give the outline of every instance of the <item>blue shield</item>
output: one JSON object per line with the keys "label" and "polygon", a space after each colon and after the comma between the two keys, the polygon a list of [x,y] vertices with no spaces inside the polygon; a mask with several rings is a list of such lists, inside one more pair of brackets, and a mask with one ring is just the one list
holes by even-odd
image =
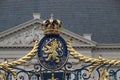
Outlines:
{"label": "blue shield", "polygon": [[56,70],[60,69],[64,66],[67,61],[68,57],[68,53],[66,43],[65,41],[61,36],[57,35],[47,35],[43,37],[39,44],[38,55],[38,56],[40,63],[42,66],[43,67],[48,70]]}

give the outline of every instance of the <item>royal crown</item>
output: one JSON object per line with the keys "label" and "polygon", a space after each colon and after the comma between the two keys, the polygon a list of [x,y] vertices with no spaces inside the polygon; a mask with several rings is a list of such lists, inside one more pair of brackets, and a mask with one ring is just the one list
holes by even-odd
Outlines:
{"label": "royal crown", "polygon": [[42,22],[43,30],[45,35],[52,34],[54,34],[59,35],[61,31],[62,26],[60,25],[62,25],[61,21],[57,19],[53,19],[53,17],[49,18],[51,19],[45,20]]}

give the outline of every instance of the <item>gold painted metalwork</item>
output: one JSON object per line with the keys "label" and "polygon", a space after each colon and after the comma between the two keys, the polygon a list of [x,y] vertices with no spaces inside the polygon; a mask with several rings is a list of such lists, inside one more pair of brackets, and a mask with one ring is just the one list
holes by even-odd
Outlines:
{"label": "gold painted metalwork", "polygon": [[[8,72],[12,73],[12,75],[13,75],[15,80],[17,80],[16,73],[14,69],[12,68],[11,67],[19,65],[21,65],[26,62],[32,59],[36,54],[38,50],[38,41],[33,42],[35,43],[34,47],[28,54],[21,58],[15,61],[12,62],[8,62],[6,59],[3,63],[0,64],[0,68],[4,69]],[[3,72],[2,74],[1,72],[2,76],[4,76]],[[6,80],[5,77],[4,80]]]}
{"label": "gold painted metalwork", "polygon": [[83,61],[87,63],[91,63],[100,64],[115,65],[120,65],[120,60],[108,59],[102,58],[102,56],[100,60],[99,58],[97,59],[98,58],[93,58],[85,56],[79,53],[74,49],[73,48],[71,44],[71,40],[70,40],[68,41],[67,42],[67,47],[70,54],[71,55],[76,58],[77,58],[81,61]]}
{"label": "gold painted metalwork", "polygon": [[54,78],[54,72],[52,72],[52,78],[50,79],[47,80],[60,80],[58,78]]}
{"label": "gold painted metalwork", "polygon": [[35,43],[34,47],[28,54],[21,58],[17,60],[7,64],[10,66],[13,66],[20,65],[32,59],[36,54],[38,50],[38,41],[33,42]]}
{"label": "gold painted metalwork", "polygon": [[4,73],[0,71],[0,76],[1,80],[6,80],[6,76],[5,73]]}
{"label": "gold painted metalwork", "polygon": [[[70,54],[71,55],[76,58],[77,58],[81,61],[85,62],[86,63],[94,63],[89,69],[90,73],[92,73],[95,68],[103,64],[110,65],[120,65],[120,60],[105,59],[101,57],[97,58],[93,58],[85,56],[79,53],[74,49],[73,48],[71,44],[71,40],[70,40],[68,41],[67,42],[67,48]],[[0,64],[0,68],[2,68],[9,72],[13,75],[15,80],[17,79],[15,70],[12,68],[14,66],[21,65],[30,60],[35,56],[38,50],[38,41],[36,41],[34,47],[28,54],[21,58],[15,61],[11,62],[9,62],[6,60],[2,63]],[[59,44],[55,41],[57,40],[53,40],[53,43],[52,41],[50,46],[46,44],[45,47],[48,49],[43,51],[45,51],[45,54],[49,54],[49,57],[45,60],[48,61],[52,58],[55,60],[57,61],[55,62],[59,62],[59,58],[57,56],[56,48],[57,48]],[[109,73],[108,73],[106,69],[103,69],[100,74],[100,76],[101,80],[108,80]],[[0,78],[3,78],[1,79],[6,80],[5,73],[1,72],[0,73]],[[57,80],[59,79],[54,79],[54,75],[52,72],[52,80]]]}
{"label": "gold painted metalwork", "polygon": [[[93,63],[93,66],[92,64],[90,68],[89,69],[90,75],[91,77],[91,73],[95,70],[94,69],[103,64],[110,65],[114,65],[112,66],[119,65],[120,65],[120,60],[115,60],[102,58],[100,55],[98,59],[97,58],[93,58],[85,56],[79,53],[74,49],[73,48],[71,44],[71,40],[68,40],[67,43],[67,47],[70,54],[71,55],[76,58],[77,58],[81,61],[85,62],[86,63]],[[103,78],[100,80],[108,80],[108,77],[109,73],[105,70],[104,69],[102,73],[101,71],[100,77]]]}
{"label": "gold painted metalwork", "polygon": [[43,30],[45,35],[51,34],[55,34],[59,35],[61,31],[62,27],[62,25],[61,21],[57,19],[53,19],[53,15],[51,15],[51,18],[47,20],[45,20],[42,22]]}
{"label": "gold painted metalwork", "polygon": [[57,51],[56,51],[58,47],[59,47],[61,43],[58,43],[56,39],[54,39],[51,43],[50,45],[45,44],[44,46],[46,47],[43,47],[42,51],[43,49],[44,53],[44,54],[48,54],[48,58],[45,59],[45,61],[49,61],[52,60],[50,59],[55,60],[56,63],[59,63],[60,60],[59,60]]}
{"label": "gold painted metalwork", "polygon": [[[8,67],[8,60],[6,58],[3,63],[1,63],[5,65],[0,65],[0,68],[4,69],[8,72],[10,72],[13,76],[15,80],[17,79],[16,75],[16,71],[12,68],[11,69],[9,65]],[[2,73],[3,76],[6,76],[4,75],[6,74]],[[4,78],[5,80],[7,79],[5,78]]]}
{"label": "gold painted metalwork", "polygon": [[109,72],[106,72],[108,71],[104,68],[103,67],[100,71],[100,80],[109,80]]}

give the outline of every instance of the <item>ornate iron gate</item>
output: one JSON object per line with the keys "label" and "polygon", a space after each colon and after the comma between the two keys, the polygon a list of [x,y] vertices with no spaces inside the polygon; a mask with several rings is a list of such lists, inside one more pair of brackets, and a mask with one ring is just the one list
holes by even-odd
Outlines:
{"label": "ornate iron gate", "polygon": [[[120,64],[120,60],[103,59],[100,55],[98,59],[85,56],[79,53],[75,50],[73,48],[71,44],[72,40],[72,39],[65,42],[65,40],[60,36],[61,26],[62,28],[61,22],[62,21],[58,20],[51,18],[51,19],[43,21],[42,24],[45,36],[44,36],[40,42],[38,41],[32,41],[34,42],[34,46],[33,48],[28,54],[21,58],[15,61],[11,62],[9,62],[6,60],[2,63],[0,65],[0,80],[40,80],[120,80],[119,74],[120,76],[120,69],[116,70],[115,69],[119,68]],[[69,54],[73,56],[75,58],[79,59],[80,62],[84,63],[84,67],[81,63],[82,68],[81,66],[79,69],[72,69],[72,63],[68,62],[68,56]],[[34,66],[32,70],[28,70],[23,68],[18,67],[21,66],[25,66],[25,64],[26,62],[31,60],[36,54],[38,57],[39,63],[37,64],[29,64],[33,66]],[[114,69],[114,66],[118,67]]]}

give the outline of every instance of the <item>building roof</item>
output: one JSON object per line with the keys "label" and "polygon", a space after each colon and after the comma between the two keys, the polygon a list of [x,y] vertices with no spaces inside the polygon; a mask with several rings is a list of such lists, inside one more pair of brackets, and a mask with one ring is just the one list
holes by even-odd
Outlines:
{"label": "building roof", "polygon": [[119,29],[120,23],[120,13],[119,15],[120,9],[120,4],[119,6],[120,1],[116,0],[48,0],[50,1],[46,0],[4,0],[0,1],[0,30],[1,32],[10,28],[16,26],[32,19],[33,19],[32,14],[35,13],[41,13],[41,18],[44,19],[45,19],[49,18],[51,13],[54,13],[54,17],[59,19],[62,20],[64,28],[65,28],[75,33],[82,35],[85,33],[89,33],[92,34],[92,40],[97,42],[100,43],[120,43],[120,27]]}

